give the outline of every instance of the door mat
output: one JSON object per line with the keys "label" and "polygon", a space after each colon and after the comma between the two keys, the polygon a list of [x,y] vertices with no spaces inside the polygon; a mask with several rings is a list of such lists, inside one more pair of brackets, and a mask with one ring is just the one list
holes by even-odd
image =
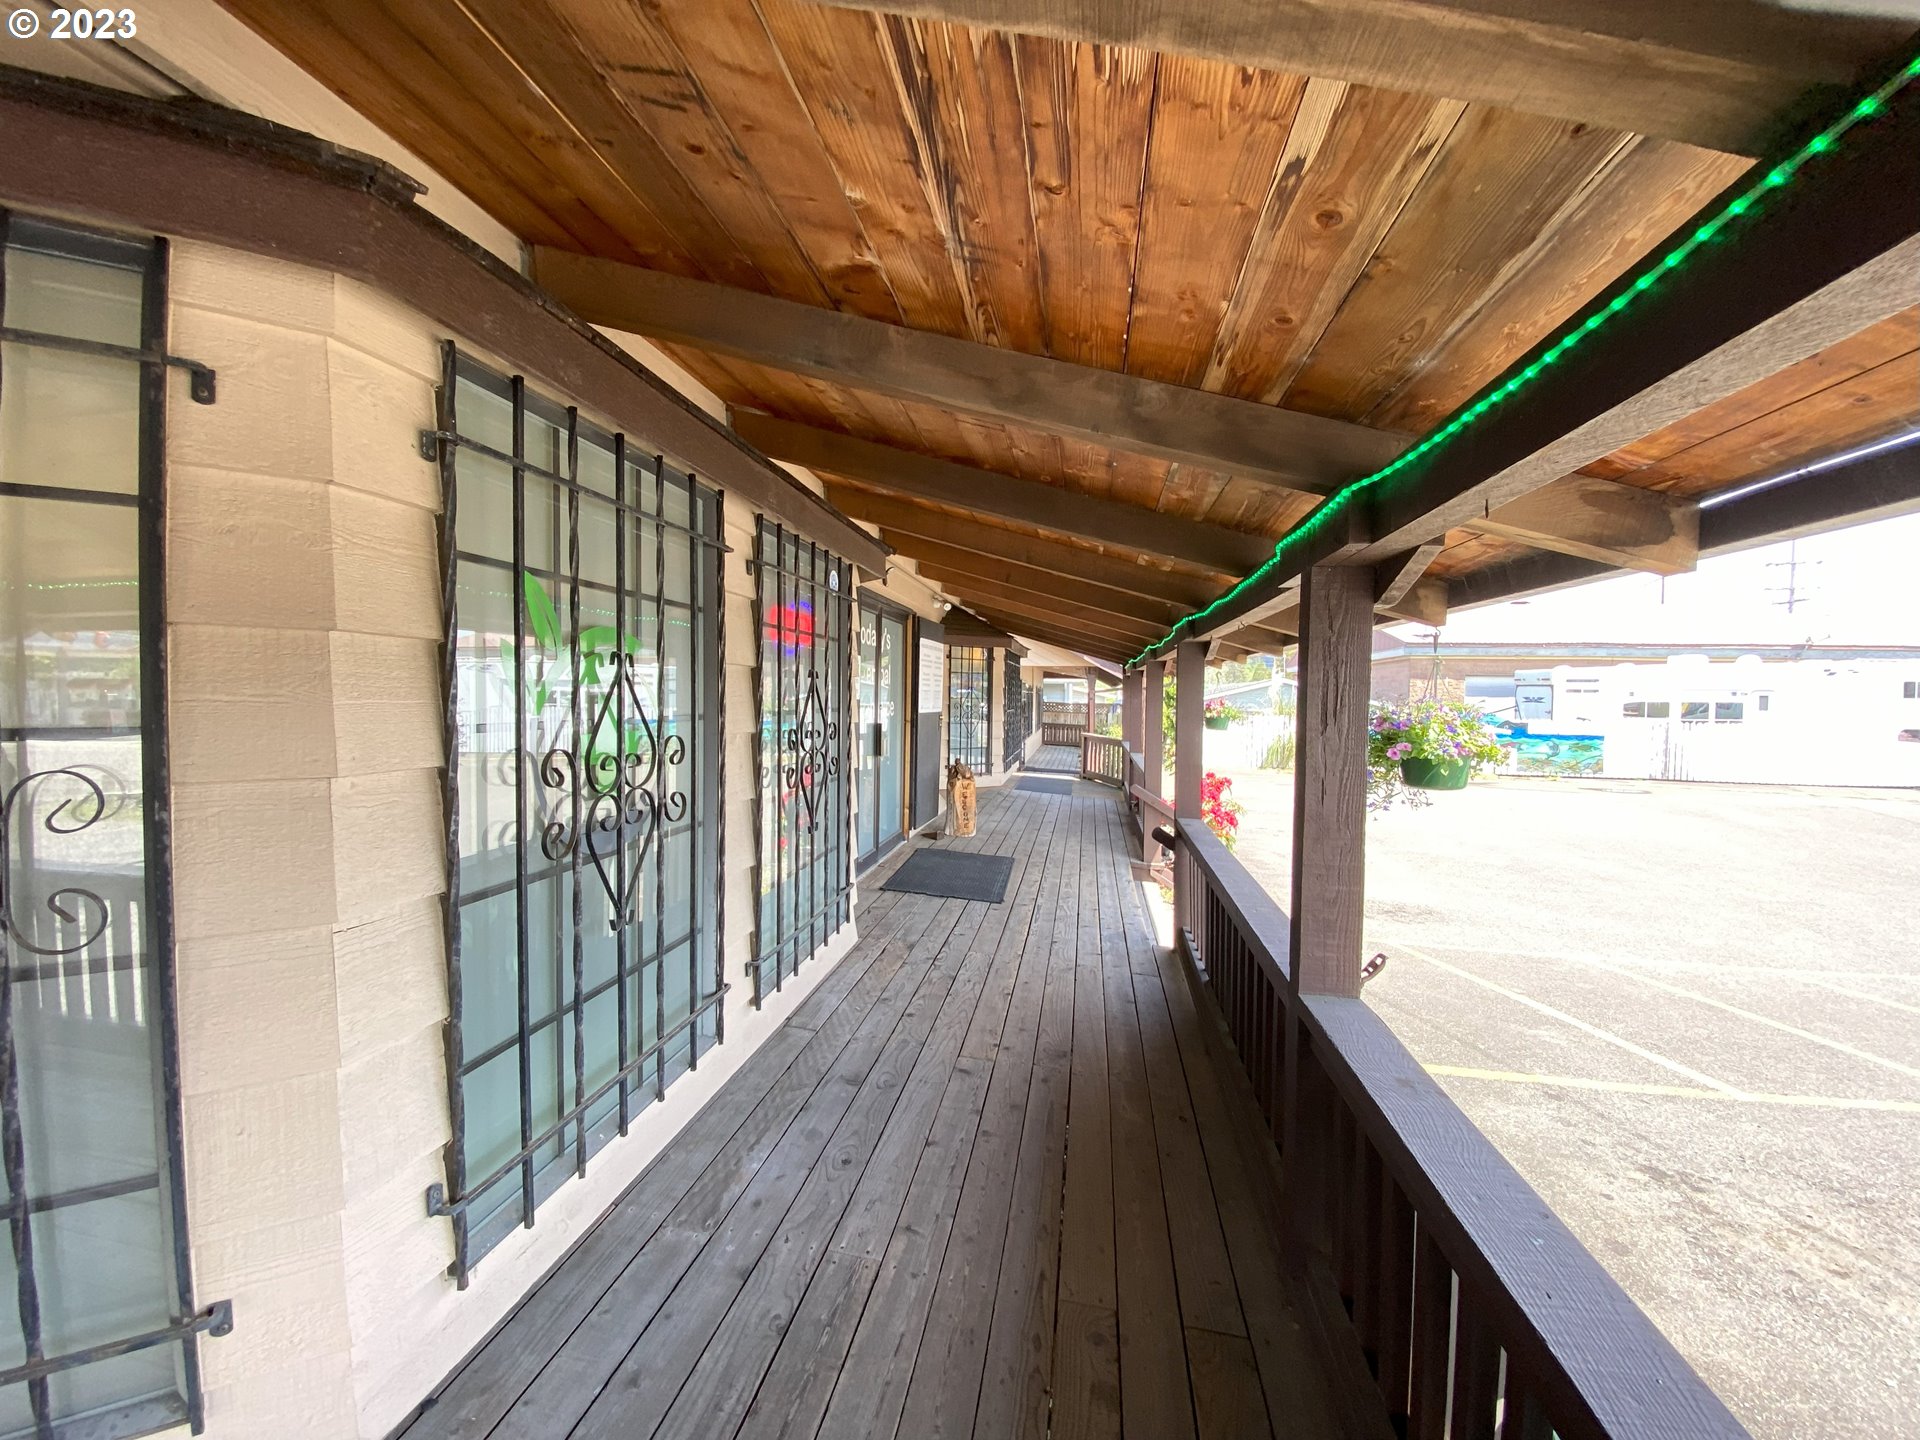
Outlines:
{"label": "door mat", "polygon": [[1015,788],[1026,791],[1057,795],[1075,795],[1077,782],[1069,779],[1058,779],[1024,776],[1014,782]]}
{"label": "door mat", "polygon": [[885,890],[994,903],[1003,902],[1015,860],[1010,856],[948,850],[922,849],[906,858],[880,888]]}

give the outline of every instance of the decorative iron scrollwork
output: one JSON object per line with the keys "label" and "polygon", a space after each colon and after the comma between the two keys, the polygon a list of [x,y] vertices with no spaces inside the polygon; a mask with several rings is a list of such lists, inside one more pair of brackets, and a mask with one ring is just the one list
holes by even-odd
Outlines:
{"label": "decorative iron scrollwork", "polygon": [[819,822],[819,807],[825,783],[838,775],[840,770],[838,750],[839,725],[829,714],[821,689],[818,668],[809,667],[807,691],[795,726],[784,733],[783,748],[789,757],[783,766],[783,777],[786,788],[797,790],[805,812],[804,826],[809,833],[816,832]]}
{"label": "decorative iron scrollwork", "polygon": [[571,746],[553,746],[540,758],[539,777],[544,788],[560,793],[564,801],[558,817],[544,824],[540,840],[542,853],[554,863],[570,859],[583,844],[605,890],[612,910],[611,930],[633,924],[641,869],[663,821],[674,824],[686,816],[689,804],[684,790],[665,791],[654,783],[664,775],[662,766],[679,766],[687,756],[684,736],[664,732],[649,713],[637,672],[637,657],[631,652],[611,651],[585,658],[588,683],[605,670],[614,677],[587,708],[586,724]]}
{"label": "decorative iron scrollwork", "polygon": [[[12,865],[11,848],[17,808],[26,804],[34,787],[60,778],[81,786],[81,795],[64,798],[40,819],[41,828],[53,835],[73,835],[87,829],[109,814],[109,803],[102,785],[78,768],[61,767],[24,774],[0,799],[0,927],[10,939],[26,950],[41,956],[62,956],[77,953],[92,945],[107,930],[111,917],[107,903],[99,894],[78,886],[64,886],[46,895],[45,907],[58,922],[81,928],[81,938],[68,944],[49,947],[40,944],[18,926],[9,887]],[[89,923],[89,907],[96,920]]]}

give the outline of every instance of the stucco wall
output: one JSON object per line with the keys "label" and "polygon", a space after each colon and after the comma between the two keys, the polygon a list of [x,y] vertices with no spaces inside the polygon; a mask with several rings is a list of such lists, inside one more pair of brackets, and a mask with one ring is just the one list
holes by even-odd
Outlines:
{"label": "stucco wall", "polygon": [[540,1209],[536,1220],[483,1259],[465,1293],[450,1281],[451,1225],[426,1215],[425,1189],[442,1180],[449,1129],[444,1057],[445,983],[436,467],[418,456],[417,431],[431,423],[439,334],[420,317],[352,280],[212,247],[177,244],[172,267],[172,349],[216,367],[220,403],[197,407],[178,386],[168,409],[168,542],[175,877],[188,1217],[199,1296],[234,1300],[234,1334],[201,1345],[213,1440],[384,1437],[560,1256],[853,942],[851,926],[760,1012],[743,977],[751,945],[754,755],[752,510],[727,506],[726,607],[726,1042]]}

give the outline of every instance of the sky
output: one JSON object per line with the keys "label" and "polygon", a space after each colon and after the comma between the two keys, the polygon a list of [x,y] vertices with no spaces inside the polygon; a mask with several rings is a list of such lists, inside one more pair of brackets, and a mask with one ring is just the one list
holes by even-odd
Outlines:
{"label": "sky", "polygon": [[[1548,594],[1453,613],[1441,632],[1442,641],[1491,643],[1581,640],[1619,643],[1920,645],[1920,513],[1703,560],[1695,572],[1679,576],[1623,575]],[[1426,640],[1430,627],[1406,624],[1389,628],[1398,637]],[[1786,603],[1790,583],[1795,593],[1791,610]]]}

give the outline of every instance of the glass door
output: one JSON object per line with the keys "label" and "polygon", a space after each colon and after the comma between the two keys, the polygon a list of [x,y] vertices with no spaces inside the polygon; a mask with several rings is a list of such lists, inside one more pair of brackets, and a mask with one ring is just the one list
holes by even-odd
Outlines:
{"label": "glass door", "polygon": [[903,837],[907,715],[906,630],[904,618],[864,605],[860,609],[856,653],[856,701],[858,717],[858,764],[856,774],[856,843],[858,862],[869,863]]}

